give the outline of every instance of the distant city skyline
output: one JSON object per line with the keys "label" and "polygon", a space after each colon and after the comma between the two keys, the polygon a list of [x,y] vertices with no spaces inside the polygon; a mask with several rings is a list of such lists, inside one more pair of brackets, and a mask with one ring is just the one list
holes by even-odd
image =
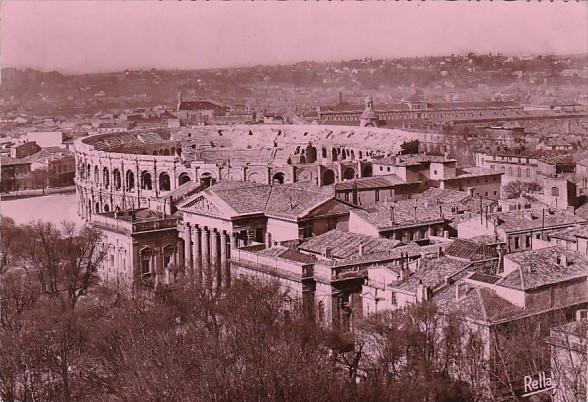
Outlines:
{"label": "distant city skyline", "polygon": [[67,73],[83,73],[117,71],[128,69],[195,69],[241,67],[257,65],[288,64],[304,61],[325,62],[367,57],[386,58],[445,55],[464,52],[516,54],[578,54],[588,52],[588,4],[579,2],[531,3],[410,2],[366,3],[217,3],[141,2],[28,2],[5,1],[1,3],[0,56],[2,67],[33,68],[46,71],[55,70]]}

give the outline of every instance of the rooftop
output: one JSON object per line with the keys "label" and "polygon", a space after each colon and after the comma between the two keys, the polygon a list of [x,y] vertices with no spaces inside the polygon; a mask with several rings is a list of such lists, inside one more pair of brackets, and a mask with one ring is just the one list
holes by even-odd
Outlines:
{"label": "rooftop", "polygon": [[444,207],[437,208],[422,201],[418,200],[404,200],[389,204],[379,204],[367,207],[363,209],[356,209],[352,212],[371,225],[375,226],[379,230],[393,229],[405,226],[427,224],[435,222],[445,222],[444,212]]}
{"label": "rooftop", "polygon": [[502,286],[525,291],[566,281],[579,278],[586,278],[588,275],[588,256],[579,253],[574,251],[557,246],[508,254],[504,258],[513,262],[519,267],[505,276],[497,284]]}
{"label": "rooftop", "polygon": [[496,213],[494,215],[498,227],[508,232],[536,229],[546,228],[585,222],[587,220],[578,215],[572,214],[564,210],[552,209],[528,209],[513,211]]}
{"label": "rooftop", "polygon": [[312,237],[299,245],[299,249],[303,251],[322,255],[327,247],[331,249],[331,254],[334,259],[346,259],[352,257],[358,256],[360,245],[362,245],[364,255],[369,255],[383,252],[387,252],[391,249],[403,244],[399,241],[382,238],[373,237],[339,230],[332,230],[320,235]]}

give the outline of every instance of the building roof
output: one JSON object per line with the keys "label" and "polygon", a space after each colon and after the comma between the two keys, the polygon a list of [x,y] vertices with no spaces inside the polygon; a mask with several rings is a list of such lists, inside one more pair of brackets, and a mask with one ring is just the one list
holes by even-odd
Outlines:
{"label": "building roof", "polygon": [[263,256],[276,257],[281,258],[296,262],[307,264],[313,263],[317,261],[316,256],[302,253],[298,251],[292,249],[281,245],[276,245],[258,252],[256,253]]}
{"label": "building roof", "polygon": [[473,261],[481,260],[498,257],[498,252],[495,246],[491,246],[464,239],[456,239],[453,243],[446,248],[445,252],[448,256]]}
{"label": "building roof", "polygon": [[359,178],[353,179],[338,183],[335,184],[335,191],[341,191],[348,190],[352,189],[355,184],[358,190],[391,187],[401,184],[409,184],[405,182],[398,176],[393,174],[394,175],[371,176],[373,177]]}
{"label": "building roof", "polygon": [[374,164],[382,165],[395,166],[415,166],[429,163],[433,162],[444,163],[453,163],[458,161],[456,160],[447,158],[441,155],[431,155],[419,153],[420,154],[411,154],[401,155],[393,157],[388,157],[376,160],[374,160]]}
{"label": "building roof", "polygon": [[293,220],[307,216],[316,209],[324,205],[330,200],[334,200],[334,204],[326,211],[318,211],[318,213],[339,214],[347,214],[352,206],[342,201],[335,199],[332,187],[321,187],[300,183],[279,184],[269,185],[250,182],[230,181],[222,181],[191,197],[179,207],[188,212],[198,212],[197,206],[203,197],[218,207],[225,207],[237,214],[264,214],[272,217]]}
{"label": "building roof", "polygon": [[418,269],[407,279],[394,285],[394,288],[413,293],[416,291],[419,284],[433,289],[445,283],[446,277],[453,276],[467,267],[470,263],[450,257],[440,257],[442,258],[421,259]]}
{"label": "building roof", "polygon": [[521,210],[505,212],[501,212],[494,214],[497,226],[507,232],[513,232],[518,231],[540,229],[543,227],[547,228],[557,226],[569,225],[577,223],[584,223],[586,219],[563,210],[555,209],[528,209],[526,210]]}
{"label": "building roof", "polygon": [[360,244],[363,248],[363,254],[367,255],[384,252],[403,244],[402,242],[385,238],[373,237],[355,233],[338,230],[332,230],[306,240],[298,248],[303,251],[315,254],[322,254],[328,246],[331,250],[331,254],[334,259],[345,259],[359,255]]}
{"label": "building roof", "polygon": [[[588,276],[588,256],[557,246],[533,250],[509,254],[504,257],[518,265],[518,268],[508,274],[496,284],[498,285],[520,290],[529,290],[558,283]],[[562,262],[562,256],[566,256],[566,263]]]}
{"label": "building roof", "polygon": [[389,204],[378,204],[360,209],[353,210],[353,213],[360,217],[364,221],[380,230],[389,230],[405,226],[421,225],[445,221],[444,213],[437,208],[433,207],[420,200],[404,200]]}
{"label": "building roof", "polygon": [[0,166],[8,166],[25,165],[30,164],[30,162],[24,159],[17,159],[2,155],[1,157],[0,155]]}

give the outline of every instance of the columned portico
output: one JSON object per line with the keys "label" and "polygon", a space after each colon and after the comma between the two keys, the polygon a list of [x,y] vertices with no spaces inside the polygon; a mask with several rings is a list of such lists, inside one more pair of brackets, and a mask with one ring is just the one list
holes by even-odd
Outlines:
{"label": "columned portico", "polygon": [[216,290],[220,287],[220,283],[219,258],[219,252],[218,254],[219,246],[219,233],[215,230],[211,231],[210,252],[210,262],[209,273],[210,277],[209,282],[211,289]]}
{"label": "columned portico", "polygon": [[194,267],[192,261],[192,235],[191,231],[192,229],[189,223],[185,223],[184,228],[184,267],[186,274],[190,277],[194,277]]}
{"label": "columned portico", "polygon": [[210,238],[210,233],[208,228],[204,227],[202,231],[201,239],[202,251],[202,266],[201,270],[203,279],[202,284],[205,288],[210,289],[211,285],[210,264],[210,256],[209,252]]}
{"label": "columned portico", "polygon": [[201,233],[201,229],[196,225],[192,227],[192,264],[191,266],[194,273],[194,278],[197,283],[202,283],[202,254]]}
{"label": "columned portico", "polygon": [[219,288],[221,287],[228,288],[229,278],[230,275],[228,261],[228,238],[227,233],[223,231],[220,236],[220,256],[219,279]]}

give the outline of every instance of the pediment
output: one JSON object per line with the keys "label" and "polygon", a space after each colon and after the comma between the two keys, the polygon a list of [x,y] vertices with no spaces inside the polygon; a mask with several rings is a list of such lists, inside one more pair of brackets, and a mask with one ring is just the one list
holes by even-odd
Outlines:
{"label": "pediment", "polygon": [[200,195],[195,198],[182,206],[182,209],[185,210],[197,212],[208,215],[212,215],[220,217],[224,215],[223,214],[218,206],[216,205],[203,195]]}

